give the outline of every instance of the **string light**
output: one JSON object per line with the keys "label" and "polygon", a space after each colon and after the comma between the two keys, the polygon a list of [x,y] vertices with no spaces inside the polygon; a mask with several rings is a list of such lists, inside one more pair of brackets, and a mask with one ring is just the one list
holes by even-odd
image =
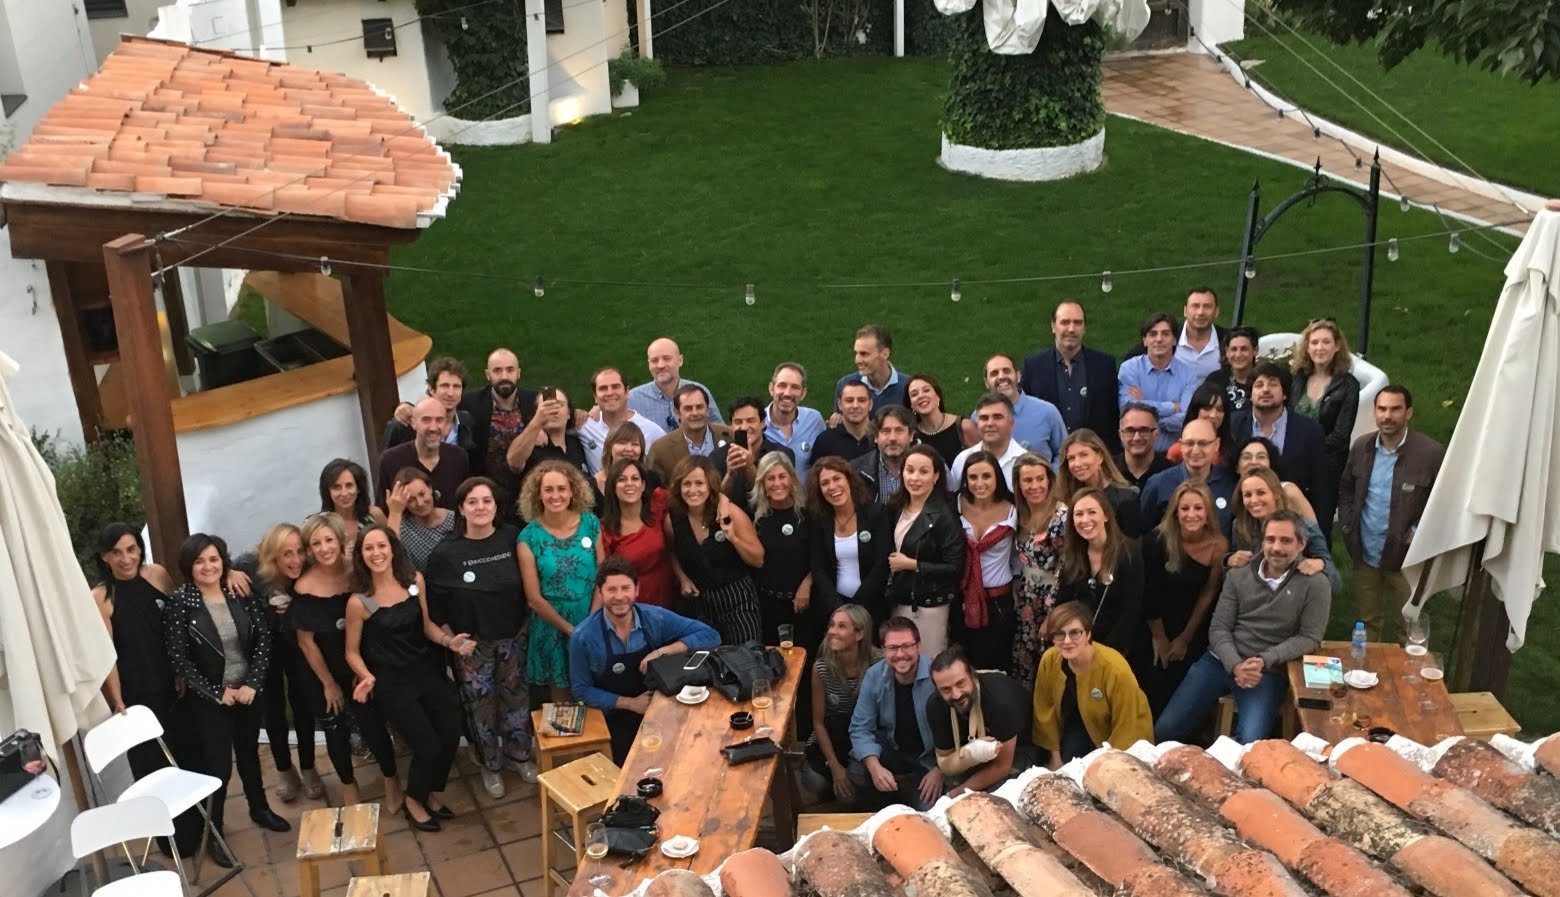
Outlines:
{"label": "string light", "polygon": [[542,275],[538,275],[535,279],[533,290],[535,297],[542,298],[545,296],[545,280]]}
{"label": "string light", "polygon": [[332,274],[332,270],[329,258],[325,256],[321,256],[319,260],[319,269],[321,274],[328,277]]}
{"label": "string light", "polygon": [[756,304],[756,297],[755,284],[751,283],[747,283],[745,289],[745,295],[744,300],[747,306],[752,306]]}
{"label": "string light", "polygon": [[1108,270],[1103,272],[1100,287],[1102,293],[1110,293],[1113,289],[1112,272]]}
{"label": "string light", "polygon": [[1400,256],[1399,241],[1395,237],[1388,240],[1387,247],[1387,257],[1390,262],[1397,262]]}
{"label": "string light", "polygon": [[961,301],[962,297],[960,280],[957,277],[951,280],[950,300],[956,303]]}
{"label": "string light", "polygon": [[1459,252],[1461,247],[1460,240],[1460,236],[1458,232],[1454,231],[1449,234],[1448,252],[1455,254]]}
{"label": "string light", "polygon": [[469,30],[469,27],[467,19],[465,16],[460,16],[460,25],[462,30],[465,31]]}
{"label": "string light", "polygon": [[1257,271],[1256,266],[1256,262],[1254,258],[1248,258],[1244,264],[1243,275],[1246,280],[1252,280],[1256,277]]}
{"label": "string light", "polygon": [[1404,212],[1409,212],[1411,209],[1411,203],[1408,197],[1405,195],[1400,197],[1400,210]]}

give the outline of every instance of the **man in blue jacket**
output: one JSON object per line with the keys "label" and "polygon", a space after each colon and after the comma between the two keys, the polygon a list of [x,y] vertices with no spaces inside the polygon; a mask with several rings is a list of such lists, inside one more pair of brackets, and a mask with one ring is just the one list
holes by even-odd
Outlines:
{"label": "man in blue jacket", "polygon": [[931,677],[931,658],[921,655],[919,630],[913,620],[898,616],[890,618],[882,627],[883,657],[864,672],[850,726],[851,756],[847,774],[868,803],[879,807],[898,801],[919,810],[927,810],[942,794],[943,779],[935,757],[933,736],[926,714],[927,702],[935,690]]}
{"label": "man in blue jacket", "polygon": [[719,635],[712,627],[659,607],[636,605],[638,573],[625,558],[611,557],[599,566],[595,582],[602,596],[602,607],[576,626],[568,644],[570,681],[574,698],[604,712],[609,730],[614,763],[623,764],[652,698],[644,678],[648,663],[661,656],[712,649],[720,643]]}

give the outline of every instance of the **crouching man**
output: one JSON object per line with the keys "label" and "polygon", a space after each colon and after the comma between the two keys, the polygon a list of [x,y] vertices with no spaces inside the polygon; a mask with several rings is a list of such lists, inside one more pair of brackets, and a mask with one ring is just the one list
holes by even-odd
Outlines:
{"label": "crouching man", "polygon": [[931,677],[937,692],[927,699],[926,714],[933,738],[937,763],[953,797],[969,791],[989,791],[1034,762],[1033,751],[1026,738],[1030,728],[1030,700],[1019,685],[1002,672],[977,672],[957,645],[942,652],[932,660]]}

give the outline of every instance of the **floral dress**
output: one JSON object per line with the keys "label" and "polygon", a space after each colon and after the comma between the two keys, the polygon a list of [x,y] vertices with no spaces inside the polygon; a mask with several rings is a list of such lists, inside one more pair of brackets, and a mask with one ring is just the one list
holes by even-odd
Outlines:
{"label": "floral dress", "polygon": [[[576,626],[590,613],[597,565],[596,552],[600,536],[600,522],[594,514],[584,512],[574,533],[566,538],[557,538],[547,531],[539,521],[532,521],[520,532],[519,541],[530,549],[535,559],[541,594],[565,620]],[[568,687],[568,636],[539,618],[533,611],[526,661],[526,679],[530,684]]]}
{"label": "floral dress", "polygon": [[1041,630],[1046,616],[1056,602],[1060,552],[1068,518],[1068,508],[1059,503],[1049,525],[1027,538],[1020,536],[1015,545],[1020,569],[1012,582],[1015,604],[1016,630],[1013,643],[1013,671],[1018,682],[1027,690],[1032,690],[1037,667],[1041,656],[1048,646],[1041,636]]}

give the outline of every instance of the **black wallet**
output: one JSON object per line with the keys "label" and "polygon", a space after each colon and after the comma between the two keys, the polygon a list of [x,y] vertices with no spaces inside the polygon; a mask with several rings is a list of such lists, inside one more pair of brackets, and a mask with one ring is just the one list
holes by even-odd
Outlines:
{"label": "black wallet", "polygon": [[783,748],[769,737],[760,737],[730,745],[721,750],[729,765],[738,765],[768,758],[782,753]]}

